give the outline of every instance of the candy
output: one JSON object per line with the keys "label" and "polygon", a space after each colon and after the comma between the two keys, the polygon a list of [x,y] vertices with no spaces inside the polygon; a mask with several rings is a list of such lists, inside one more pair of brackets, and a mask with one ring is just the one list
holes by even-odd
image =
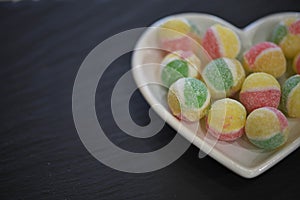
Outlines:
{"label": "candy", "polygon": [[188,51],[192,51],[196,52],[197,48],[201,47],[200,46],[201,38],[200,40],[199,32],[197,28],[194,24],[187,20],[182,18],[174,18],[167,21],[161,25],[159,30],[158,31],[158,38],[160,43],[160,47],[164,50],[172,52],[175,51],[179,50]]}
{"label": "candy", "polygon": [[272,75],[277,78],[281,76],[285,73],[286,69],[286,60],[282,51],[276,44],[269,42],[262,42],[255,45],[248,51],[244,54],[244,65],[245,69],[251,72],[265,72]]}
{"label": "candy", "polygon": [[240,89],[245,78],[245,73],[243,68],[241,64],[238,60],[234,59],[224,58],[220,58],[210,62],[204,69],[202,73],[202,76],[206,83],[210,91],[213,98],[216,99],[227,97],[231,96]]}
{"label": "candy", "polygon": [[242,88],[240,94],[240,99],[241,103],[245,106],[248,112],[252,112],[255,109],[268,106],[268,107],[272,107],[276,108],[279,106],[281,93],[280,86],[277,80],[272,76],[266,73],[260,72],[256,73],[254,73],[248,76],[245,80],[242,86]]}
{"label": "candy", "polygon": [[284,53],[287,58],[293,58],[300,50],[300,19],[294,18],[289,18],[280,22],[275,28],[272,34],[271,41],[279,45],[282,49]]}
{"label": "candy", "polygon": [[169,89],[168,96],[168,103],[169,107],[174,115],[180,119],[188,121],[197,121],[203,117],[207,113],[207,109],[210,104],[210,94],[207,88],[204,83],[197,79],[193,78],[181,78],[171,85]]}
{"label": "candy", "polygon": [[241,47],[241,43],[239,38],[237,34],[232,30],[224,26],[218,24],[211,26],[206,32],[202,41],[202,45],[207,52],[211,57],[213,59],[219,58],[222,57],[234,58],[239,54]]}
{"label": "candy", "polygon": [[293,61],[293,67],[294,71],[298,74],[300,74],[300,51],[295,57]]}
{"label": "candy", "polygon": [[227,98],[218,100],[213,103],[208,113],[207,122],[206,124],[208,133],[221,140],[227,141],[231,141],[235,140],[240,137],[244,134],[244,128],[246,120],[246,110],[242,104],[235,100]]}
{"label": "candy", "polygon": [[281,102],[283,110],[287,113],[288,116],[293,117],[300,118],[300,75],[294,75],[285,81],[285,82],[282,89],[282,95]]}
{"label": "candy", "polygon": [[269,150],[274,149],[282,145],[286,142],[289,131],[287,118],[280,111],[275,108],[269,107],[264,107],[255,110],[248,116],[246,121],[245,130],[247,136],[250,142],[257,146],[257,147]]}
{"label": "candy", "polygon": [[177,51],[167,55],[162,61],[161,64],[163,68],[162,70],[161,77],[163,84],[167,87],[168,87],[177,80],[184,77],[188,77],[199,78],[199,73],[198,73],[200,69],[201,63],[200,59],[194,54],[190,51],[186,52],[182,51]]}

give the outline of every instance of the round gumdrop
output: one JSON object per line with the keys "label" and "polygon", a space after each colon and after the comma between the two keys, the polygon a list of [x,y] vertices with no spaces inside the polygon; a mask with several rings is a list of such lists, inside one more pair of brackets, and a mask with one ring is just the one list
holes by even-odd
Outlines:
{"label": "round gumdrop", "polygon": [[244,56],[244,66],[247,71],[252,72],[264,72],[272,75],[276,78],[281,76],[285,73],[286,69],[286,60],[282,51],[280,47],[279,48],[276,44],[269,42],[262,42],[257,44],[250,48],[250,50],[245,53]]}
{"label": "round gumdrop", "polygon": [[281,93],[280,86],[277,80],[272,76],[266,73],[260,72],[256,73],[254,73],[249,75],[245,80],[242,86],[239,97],[241,102],[246,108],[248,112],[251,112],[256,109],[259,108],[269,106],[267,107],[272,107],[276,108],[279,106]]}
{"label": "round gumdrop", "polygon": [[208,28],[202,40],[202,45],[203,47],[211,57],[212,59],[216,59],[222,57],[235,58],[239,53],[241,48],[241,44],[240,40],[238,36],[234,31],[229,28],[219,24],[216,24]]}
{"label": "round gumdrop", "polygon": [[192,52],[190,51],[176,51],[165,56],[161,63],[162,68],[161,77],[163,84],[167,87],[168,87],[177,80],[184,77],[188,77],[199,78],[199,74],[201,63],[200,59]]}
{"label": "round gumdrop", "polygon": [[179,50],[188,51],[192,51],[196,52],[200,45],[201,40],[199,34],[199,32],[197,28],[194,24],[187,20],[183,18],[173,18],[166,21],[162,24],[161,24],[159,29],[158,32],[158,38],[160,45],[160,46],[163,50],[171,52]]}
{"label": "round gumdrop", "polygon": [[184,120],[189,121],[197,121],[206,115],[208,106],[210,105],[210,94],[207,88],[203,82],[197,79],[193,78],[180,78],[176,82],[172,84],[169,90],[167,98],[169,107],[172,113],[177,117]]}
{"label": "round gumdrop", "polygon": [[238,60],[234,59],[224,58],[220,58],[215,60],[214,60],[207,64],[201,74],[209,89],[213,98],[218,99],[231,96],[240,89],[245,78],[245,72],[241,64]]}
{"label": "round gumdrop", "polygon": [[300,75],[295,75],[286,80],[282,88],[282,96],[281,101],[283,110],[286,112],[289,117],[291,117],[300,118]]}
{"label": "round gumdrop", "polygon": [[285,56],[290,59],[295,57],[295,56],[300,50],[300,19],[294,18],[289,18],[282,20],[274,29],[272,34],[271,41],[279,45],[283,51]]}
{"label": "round gumdrop", "polygon": [[213,103],[208,113],[207,122],[207,129],[208,133],[221,140],[230,141],[235,140],[240,137],[244,134],[244,128],[246,120],[246,114],[247,116],[246,110],[242,104],[235,100],[227,98],[218,100]]}
{"label": "round gumdrop", "polygon": [[294,71],[298,74],[300,74],[300,51],[295,57],[293,61],[293,67]]}
{"label": "round gumdrop", "polygon": [[246,120],[245,131],[248,138],[251,143],[260,148],[270,150],[275,149],[281,146],[286,142],[289,132],[287,119],[283,113],[275,108],[269,107],[264,107],[255,110],[251,113],[249,115]]}

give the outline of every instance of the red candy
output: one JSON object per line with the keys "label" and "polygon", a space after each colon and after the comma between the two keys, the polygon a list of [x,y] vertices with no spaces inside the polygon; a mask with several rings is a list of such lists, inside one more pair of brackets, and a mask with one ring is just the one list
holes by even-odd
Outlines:
{"label": "red candy", "polygon": [[161,44],[161,48],[164,50],[167,50],[171,52],[178,51],[176,50],[189,51],[194,50],[194,51],[198,48],[199,45],[197,39],[193,37],[194,36],[190,34],[176,39],[168,40],[162,40]]}
{"label": "red candy", "polygon": [[270,90],[257,91],[241,93],[240,96],[240,101],[243,102],[243,103],[247,109],[248,112],[252,112],[254,110],[258,108],[264,107],[266,106],[273,107],[277,108],[279,104],[281,93],[279,90],[274,89],[270,89]]}
{"label": "red candy", "polygon": [[240,101],[246,108],[249,113],[258,108],[265,107],[272,107],[276,108],[279,106],[281,94],[280,86],[277,80],[272,76],[266,73],[260,72],[258,73],[254,73],[248,76],[245,80],[242,87],[240,94]]}
{"label": "red candy", "polygon": [[209,52],[210,56],[214,59],[221,57],[221,54],[219,50],[218,45],[217,39],[214,34],[212,29],[208,29],[204,37],[203,36],[203,40],[202,44],[205,49]]}
{"label": "red candy", "polygon": [[297,21],[290,25],[289,29],[290,33],[295,34],[295,35],[300,34],[300,20]]}
{"label": "red candy", "polygon": [[265,50],[269,48],[274,48],[278,47],[278,46],[272,43],[268,42],[264,42],[260,43],[254,46],[251,51],[249,51],[245,54],[245,58],[246,58],[249,65],[249,68],[253,68],[254,66],[255,61],[257,57],[258,56]]}

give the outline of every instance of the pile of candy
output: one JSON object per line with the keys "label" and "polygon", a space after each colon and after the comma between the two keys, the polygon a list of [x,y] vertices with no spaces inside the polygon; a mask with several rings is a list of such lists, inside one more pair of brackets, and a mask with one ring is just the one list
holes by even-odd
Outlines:
{"label": "pile of candy", "polygon": [[[172,113],[179,119],[192,122],[204,119],[206,124],[207,133],[223,141],[233,141],[240,137],[245,135],[251,143],[260,148],[269,150],[278,148],[287,141],[289,130],[287,117],[300,118],[300,19],[292,18],[285,19],[278,24],[270,34],[268,41],[263,41],[254,45],[245,52],[241,52],[241,42],[237,33],[228,27],[220,24],[215,24],[207,29],[199,31],[195,25],[186,19],[175,18],[168,20],[161,25],[158,36],[159,43],[162,49],[171,52],[164,57],[161,63],[161,78],[163,83],[168,89],[167,102]],[[204,63],[199,55],[199,49],[204,50],[210,62]],[[280,77],[287,76],[289,67],[295,72],[283,82],[278,81]]]}

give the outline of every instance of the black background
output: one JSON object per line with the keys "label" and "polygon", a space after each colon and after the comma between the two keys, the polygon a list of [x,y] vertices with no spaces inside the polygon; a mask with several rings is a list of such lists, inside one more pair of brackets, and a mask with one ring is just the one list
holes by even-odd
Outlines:
{"label": "black background", "polygon": [[[244,1],[222,0],[192,0],[188,1],[172,0],[132,1],[122,0],[68,1],[42,1],[28,1],[16,3],[0,3],[0,53],[1,57],[0,84],[0,146],[1,152],[0,163],[0,199],[167,199],[192,199],[251,198],[294,199],[300,195],[299,185],[300,175],[300,151],[297,150],[277,165],[259,177],[250,180],[239,177],[209,157],[197,159],[198,149],[193,146],[178,160],[166,168],[146,174],[130,174],[116,171],[105,166],[91,156],[82,144],[77,134],[72,117],[71,96],[75,77],[81,63],[88,53],[99,43],[112,35],[128,29],[147,26],[162,17],[172,14],[184,12],[202,12],[217,15],[239,27],[243,27],[255,20],[268,14],[285,11],[300,11],[300,4],[298,0],[280,0],[264,1],[258,0]],[[100,82],[96,96],[98,117],[101,124],[113,142],[125,149],[140,152],[145,152],[162,147],[171,140],[176,132],[166,125],[161,133],[150,139],[138,140],[125,135],[114,123],[110,109],[111,90],[120,76],[130,69],[131,54],[126,54],[115,61],[105,73]],[[131,99],[130,109],[132,117],[138,124],[145,125],[149,122],[148,113],[149,106],[138,91]]]}

